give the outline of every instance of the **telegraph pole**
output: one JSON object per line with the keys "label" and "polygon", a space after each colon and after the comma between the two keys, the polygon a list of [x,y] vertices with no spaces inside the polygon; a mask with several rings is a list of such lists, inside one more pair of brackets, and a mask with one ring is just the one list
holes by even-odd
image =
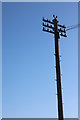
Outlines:
{"label": "telegraph pole", "polygon": [[62,98],[62,94],[61,79],[60,64],[59,48],[59,42],[60,36],[67,37],[66,34],[66,29],[65,31],[66,27],[63,25],[58,24],[57,15],[56,18],[54,14],[53,17],[54,19],[51,21],[47,19],[44,19],[43,17],[43,31],[53,34],[54,34],[55,40],[55,53],[56,67],[56,75],[57,87],[57,91],[58,105],[58,118],[59,120],[63,120],[64,119],[63,114],[63,107]]}

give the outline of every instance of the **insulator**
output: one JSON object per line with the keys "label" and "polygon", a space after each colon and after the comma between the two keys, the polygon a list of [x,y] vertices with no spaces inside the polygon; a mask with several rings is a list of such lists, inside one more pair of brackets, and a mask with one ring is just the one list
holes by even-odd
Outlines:
{"label": "insulator", "polygon": [[43,16],[43,20],[44,22],[44,18]]}
{"label": "insulator", "polygon": [[47,21],[48,23],[48,18]]}
{"label": "insulator", "polygon": [[44,27],[44,23],[43,21],[43,25]]}
{"label": "insulator", "polygon": [[53,30],[54,32],[54,27]]}
{"label": "insulator", "polygon": [[59,32],[61,32],[61,28],[60,27]]}
{"label": "insulator", "polygon": [[62,32],[61,31],[61,36],[63,36]]}
{"label": "insulator", "polygon": [[65,25],[62,26],[65,28]]}
{"label": "insulator", "polygon": [[52,16],[55,18],[55,15]]}
{"label": "insulator", "polygon": [[53,32],[51,29],[50,32]]}
{"label": "insulator", "polygon": [[67,37],[66,33],[65,32],[64,37]]}
{"label": "insulator", "polygon": [[43,28],[43,32],[45,30],[44,26]]}
{"label": "insulator", "polygon": [[54,24],[54,19],[52,21]]}
{"label": "insulator", "polygon": [[64,28],[64,33],[66,33],[66,30]]}
{"label": "insulator", "polygon": [[49,31],[49,28],[47,28],[47,31]]}
{"label": "insulator", "polygon": [[46,25],[49,26],[49,24]]}
{"label": "insulator", "polygon": [[49,26],[52,27],[52,25]]}

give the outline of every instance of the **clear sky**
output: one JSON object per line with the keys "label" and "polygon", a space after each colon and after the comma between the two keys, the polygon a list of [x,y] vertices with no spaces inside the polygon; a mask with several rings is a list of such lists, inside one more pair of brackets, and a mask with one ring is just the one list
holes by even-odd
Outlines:
{"label": "clear sky", "polygon": [[2,117],[2,3],[0,1],[0,19],[1,17],[0,22],[0,120]]}
{"label": "clear sky", "polygon": [[[60,24],[64,24],[67,26],[74,25],[78,23],[78,3],[29,3],[25,2],[27,3],[2,3],[2,116],[5,117],[22,117],[28,118],[35,117],[44,118],[42,117],[48,118],[52,118],[57,117],[57,104],[56,87],[56,83],[54,80],[56,76],[55,71],[54,42],[54,36],[48,33],[43,32],[42,29],[42,20],[43,16],[52,20],[53,18],[52,19],[53,14],[57,15]],[[79,30],[76,29],[69,31],[67,33],[67,38],[61,38],[59,44],[60,42],[60,54],[62,55],[61,60],[62,85],[63,89],[64,117],[78,117],[78,31]]]}

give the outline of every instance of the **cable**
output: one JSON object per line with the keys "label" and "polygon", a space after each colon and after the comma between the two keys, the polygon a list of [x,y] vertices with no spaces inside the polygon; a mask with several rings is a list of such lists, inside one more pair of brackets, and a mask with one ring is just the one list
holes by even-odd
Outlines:
{"label": "cable", "polygon": [[80,25],[80,24],[75,24],[77,25],[72,25],[65,28],[70,28]]}
{"label": "cable", "polygon": [[68,26],[66,30],[66,31],[77,28],[78,27],[80,27],[80,24],[76,24],[78,25],[73,25],[72,27]]}

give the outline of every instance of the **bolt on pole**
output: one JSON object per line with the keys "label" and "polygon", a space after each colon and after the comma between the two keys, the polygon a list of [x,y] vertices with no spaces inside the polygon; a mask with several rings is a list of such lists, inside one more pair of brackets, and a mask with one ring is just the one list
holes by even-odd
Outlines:
{"label": "bolt on pole", "polygon": [[63,25],[58,24],[57,15],[56,18],[54,14],[53,17],[54,19],[51,21],[47,19],[44,19],[43,17],[43,31],[53,34],[54,34],[55,40],[55,53],[56,67],[56,75],[57,87],[57,91],[58,105],[58,118],[59,120],[63,120],[64,119],[63,114],[63,108],[62,95],[61,78],[60,66],[60,62],[59,47],[59,42],[60,36],[67,37],[66,34],[66,29],[65,31],[66,27]]}

